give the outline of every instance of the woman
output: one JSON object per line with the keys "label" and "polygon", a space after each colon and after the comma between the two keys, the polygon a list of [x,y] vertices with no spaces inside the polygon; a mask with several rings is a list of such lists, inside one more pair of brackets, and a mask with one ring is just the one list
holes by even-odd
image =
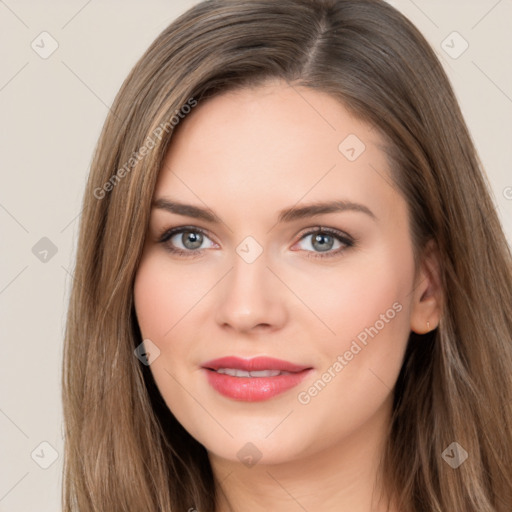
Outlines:
{"label": "woman", "polygon": [[426,41],[406,18],[381,0],[214,0],[200,3],[176,20],[157,38],[124,82],[100,137],[84,199],[75,276],[67,322],[63,378],[66,448],[63,497],[65,510],[258,511],[324,510],[506,512],[512,507],[512,289],[511,256],[476,153],[447,77]]}

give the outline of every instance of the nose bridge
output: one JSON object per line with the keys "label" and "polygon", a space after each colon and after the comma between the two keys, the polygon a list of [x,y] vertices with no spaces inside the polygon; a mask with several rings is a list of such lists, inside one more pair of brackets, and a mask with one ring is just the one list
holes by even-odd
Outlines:
{"label": "nose bridge", "polygon": [[266,253],[262,253],[257,257],[253,259],[246,259],[244,255],[240,255],[240,248],[238,248],[237,253],[233,258],[233,269],[230,278],[230,286],[236,294],[241,294],[240,298],[247,297],[251,294],[255,297],[260,294],[264,293],[265,288],[268,288],[268,274],[270,273],[267,267],[268,263],[268,259]]}
{"label": "nose bridge", "polygon": [[232,269],[223,281],[222,296],[217,309],[217,321],[222,325],[228,324],[238,330],[248,330],[258,325],[262,324],[275,327],[282,324],[285,318],[284,298],[277,279],[267,267],[269,263],[267,253],[262,250],[257,255],[250,241],[240,243],[233,257]]}

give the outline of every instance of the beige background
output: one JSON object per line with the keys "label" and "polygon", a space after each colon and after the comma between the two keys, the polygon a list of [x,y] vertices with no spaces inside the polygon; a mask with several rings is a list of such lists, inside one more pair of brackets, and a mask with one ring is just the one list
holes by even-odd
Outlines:
{"label": "beige background", "polygon": [[[60,397],[60,371],[65,314],[71,281],[81,199],[93,150],[109,106],[128,72],[153,39],[178,15],[196,2],[181,0],[122,1],[79,0],[35,2],[16,0],[0,1],[0,46],[3,52],[0,73],[1,172],[0,205],[1,244],[0,307],[2,333],[0,383],[0,512],[59,511],[62,462],[62,417]],[[413,21],[433,45],[451,79],[492,186],[496,204],[508,238],[512,242],[512,39],[510,31],[512,0],[480,0],[396,0],[391,2]],[[31,248],[48,249],[43,237],[49,238],[57,251],[53,256],[50,250],[43,263]],[[58,44],[57,50],[45,60],[31,47],[32,41],[40,53],[51,49],[52,37]],[[470,47],[457,58],[452,58],[464,48],[464,38]],[[52,36],[38,36],[45,30]]]}

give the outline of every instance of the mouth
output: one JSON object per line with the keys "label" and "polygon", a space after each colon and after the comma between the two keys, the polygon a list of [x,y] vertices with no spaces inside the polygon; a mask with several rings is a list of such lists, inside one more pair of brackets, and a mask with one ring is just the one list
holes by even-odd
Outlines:
{"label": "mouth", "polygon": [[205,362],[202,367],[206,374],[207,380],[211,387],[222,395],[231,399],[250,402],[267,400],[296,386],[312,371],[311,367],[300,365],[287,361],[266,357],[258,357],[251,359],[242,359],[234,356],[230,356]]}

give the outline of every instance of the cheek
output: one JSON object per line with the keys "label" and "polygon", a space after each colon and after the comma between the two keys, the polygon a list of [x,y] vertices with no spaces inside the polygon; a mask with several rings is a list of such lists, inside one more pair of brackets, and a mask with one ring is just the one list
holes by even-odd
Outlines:
{"label": "cheek", "polygon": [[134,299],[137,318],[143,338],[148,338],[156,340],[160,339],[171,326],[172,318],[169,317],[168,313],[173,310],[173,303],[172,294],[166,293],[166,278],[164,273],[158,271],[158,268],[148,262],[142,262],[137,272],[134,285]]}
{"label": "cheek", "polygon": [[332,275],[324,294],[311,296],[311,302],[318,312],[320,317],[334,334],[327,334],[317,339],[317,350],[323,354],[322,364],[327,369],[338,360],[338,356],[342,356],[343,369],[336,373],[341,377],[335,380],[344,387],[350,383],[351,388],[363,394],[372,392],[374,386],[381,386],[379,378],[391,389],[400,369],[410,332],[409,316],[414,268],[412,254],[407,253],[404,247],[404,252],[399,259],[396,253],[386,249],[374,253],[366,258],[355,258],[338,273]]}
{"label": "cheek", "polygon": [[[182,380],[181,372],[186,371],[185,366],[181,364],[186,357],[187,343],[179,343],[179,339],[186,340],[186,336],[176,336],[180,329],[185,324],[179,323],[190,309],[191,305],[197,301],[198,290],[192,291],[188,288],[180,288],[187,280],[187,276],[172,269],[154,253],[142,259],[136,274],[134,284],[134,300],[137,319],[141,333],[143,339],[149,339],[160,349],[160,355],[149,366],[154,379],[169,409],[173,410],[183,402],[183,395],[177,382]],[[177,366],[172,362],[178,362]]]}
{"label": "cheek", "polygon": [[[310,275],[302,274],[301,278],[290,276],[294,283],[294,290],[299,297],[304,297],[309,308],[316,317],[308,315],[321,328],[324,323],[322,339],[345,343],[376,324],[379,330],[388,332],[399,324],[408,323],[404,313],[413,277],[413,269],[410,261],[398,261],[394,255],[387,256],[382,252],[364,258],[356,256],[339,265],[339,270],[327,272],[319,272],[313,281]],[[329,337],[329,329],[332,335]]]}
{"label": "cheek", "polygon": [[410,330],[408,317],[410,296],[409,279],[412,268],[402,267],[402,271],[382,258],[376,267],[366,267],[366,271],[339,279],[339,284],[343,286],[330,297],[332,301],[325,313],[326,322],[336,332],[336,336],[323,336],[317,340],[316,348],[322,356],[316,379],[297,390],[303,394],[297,397],[313,429],[322,429],[327,441],[348,434],[356,429],[375,413],[390,397],[402,364]]}
{"label": "cheek", "polygon": [[165,258],[155,253],[142,260],[136,275],[134,285],[134,298],[137,317],[143,337],[157,340],[162,343],[171,336],[171,332],[174,328],[188,313],[194,304],[198,303],[207,290],[207,285],[199,286],[200,279],[189,270],[169,265]]}
{"label": "cheek", "polygon": [[186,380],[191,372],[196,370],[196,352],[201,349],[201,344],[194,341],[205,337],[197,334],[204,324],[205,304],[206,295],[218,279],[217,273],[207,269],[200,273],[191,266],[179,266],[169,262],[167,255],[154,251],[149,251],[143,257],[136,274],[134,284],[134,300],[137,319],[143,339],[150,339],[158,348],[161,354],[151,363],[150,368],[156,383],[169,407],[172,411],[177,404],[186,399],[177,383]]}

